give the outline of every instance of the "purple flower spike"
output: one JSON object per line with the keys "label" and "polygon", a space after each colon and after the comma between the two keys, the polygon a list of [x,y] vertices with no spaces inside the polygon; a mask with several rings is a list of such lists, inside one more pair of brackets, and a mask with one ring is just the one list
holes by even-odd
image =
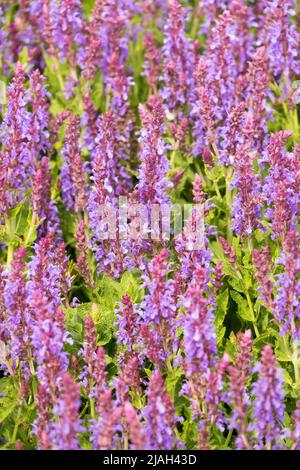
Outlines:
{"label": "purple flower spike", "polygon": [[148,386],[147,393],[148,401],[143,413],[146,421],[146,433],[149,437],[149,449],[155,450],[164,449],[174,449],[178,443],[174,433],[177,421],[174,408],[171,399],[166,392],[161,374],[156,369],[152,375]]}
{"label": "purple flower spike", "polygon": [[261,219],[261,210],[263,198],[261,188],[260,175],[254,173],[253,169],[253,165],[255,154],[249,147],[247,143],[238,147],[235,157],[235,175],[232,186],[237,188],[238,192],[233,203],[232,208],[233,227],[238,235],[245,237],[250,236],[257,227]]}
{"label": "purple flower spike", "polygon": [[277,293],[274,302],[274,310],[275,320],[279,323],[281,334],[288,333],[292,334],[293,338],[296,340],[300,340],[300,282],[299,278],[300,272],[300,237],[296,231],[290,231],[286,236],[283,246],[282,253],[278,263],[284,267],[284,272],[277,275],[277,279],[275,285],[277,288]]}
{"label": "purple flower spike", "polygon": [[256,276],[259,286],[259,292],[261,293],[261,297],[267,307],[270,308],[273,306],[272,295],[272,282],[269,277],[272,272],[272,258],[270,254],[269,247],[265,245],[260,251],[256,249],[253,250],[253,260],[256,271]]}
{"label": "purple flower spike", "polygon": [[258,442],[257,448],[269,450],[280,448],[280,441],[284,415],[284,407],[283,400],[284,396],[282,387],[283,381],[282,373],[278,368],[271,346],[267,345],[263,349],[260,363],[257,368],[259,374],[259,378],[253,387],[253,392],[255,396],[253,414],[254,422],[252,427]]}
{"label": "purple flower spike", "polygon": [[148,441],[148,437],[144,428],[138,416],[136,411],[132,405],[128,400],[124,406],[124,415],[126,423],[131,444],[130,448],[133,450],[143,450],[149,448]]}
{"label": "purple flower spike", "polygon": [[162,138],[164,117],[164,112],[161,100],[154,96],[149,98],[146,106],[140,104],[139,109],[142,122],[142,128],[140,137],[141,149],[140,157],[141,165],[139,172],[137,190],[137,196],[140,202],[145,203],[166,203],[170,200],[167,194],[167,185],[166,176],[168,168],[168,164],[165,155],[165,145]]}
{"label": "purple flower spike", "polygon": [[15,252],[11,267],[8,273],[4,291],[3,298],[6,310],[6,318],[5,325],[8,336],[6,340],[8,342],[7,349],[12,361],[12,367],[14,371],[17,369],[17,364],[19,364],[23,374],[27,379],[30,374],[29,366],[30,348],[30,337],[32,326],[32,320],[30,317],[26,293],[26,278],[24,273],[26,265],[25,259],[26,257],[26,248],[20,247]]}
{"label": "purple flower spike", "polygon": [[7,96],[8,102],[6,114],[2,123],[0,130],[0,141],[2,145],[2,149],[0,153],[0,213],[5,215],[5,213],[22,199],[28,177],[31,172],[29,151],[28,146],[29,122],[29,113],[26,109],[27,99],[24,86],[26,75],[24,70],[19,64],[15,70],[13,79],[7,90]]}
{"label": "purple flower spike", "polygon": [[80,423],[79,417],[80,399],[80,386],[74,382],[71,376],[67,373],[65,373],[62,378],[60,394],[59,398],[53,409],[54,414],[57,418],[57,422],[54,426],[52,433],[52,439],[56,441],[52,448],[55,450],[80,450],[78,436],[83,429]]}
{"label": "purple flower spike", "polygon": [[80,129],[78,117],[73,115],[71,117],[67,127],[65,139],[65,146],[63,150],[64,163],[61,171],[62,193],[63,200],[66,206],[70,210],[74,210],[77,212],[85,209],[88,201],[87,188],[87,183],[85,175],[84,164],[81,155],[79,145]]}

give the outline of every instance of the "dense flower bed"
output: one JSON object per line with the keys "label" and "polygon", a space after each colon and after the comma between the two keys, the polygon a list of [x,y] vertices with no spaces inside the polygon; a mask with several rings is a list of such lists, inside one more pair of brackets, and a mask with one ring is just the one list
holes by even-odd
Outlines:
{"label": "dense flower bed", "polygon": [[[300,449],[300,248],[299,237],[300,131],[299,125],[300,29],[299,3],[288,0],[231,1],[125,0],[2,0],[0,6],[0,449]],[[190,208],[182,231],[178,234],[172,224],[185,205]]]}

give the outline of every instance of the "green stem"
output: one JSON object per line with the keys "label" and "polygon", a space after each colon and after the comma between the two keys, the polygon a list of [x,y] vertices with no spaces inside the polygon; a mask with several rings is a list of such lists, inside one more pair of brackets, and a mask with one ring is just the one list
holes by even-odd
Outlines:
{"label": "green stem", "polygon": [[10,267],[11,263],[13,259],[14,249],[14,245],[13,241],[15,236],[16,220],[15,218],[10,218],[6,220],[6,230],[8,238],[7,253],[7,267]]}
{"label": "green stem", "polygon": [[20,422],[21,415],[22,409],[21,405],[20,405],[18,410],[17,417],[16,419],[14,428],[12,438],[12,443],[15,443],[19,426]]}
{"label": "green stem", "polygon": [[233,428],[231,428],[228,433],[226,439],[225,443],[225,447],[228,447],[232,436],[233,430]]}
{"label": "green stem", "polygon": [[33,212],[32,215],[29,229],[24,243],[26,247],[28,245],[33,233],[34,233],[35,227],[35,215]]}
{"label": "green stem", "polygon": [[257,322],[253,307],[253,306],[249,293],[247,289],[245,289],[245,293],[247,300],[249,308],[251,313],[253,325],[256,337],[259,337],[259,331],[257,326]]}
{"label": "green stem", "polygon": [[225,169],[225,182],[226,186],[225,191],[225,196],[227,208],[230,211],[227,215],[227,240],[231,245],[232,240],[231,221],[230,215],[232,199],[231,196],[231,188],[230,190],[231,178],[230,170],[229,168],[227,172]]}
{"label": "green stem", "polygon": [[[300,379],[300,372],[299,368],[300,364],[300,341],[298,340],[292,340],[293,350],[292,360],[294,371],[295,378],[295,382],[298,383]],[[295,331],[295,324],[293,320],[292,325],[292,331]]]}

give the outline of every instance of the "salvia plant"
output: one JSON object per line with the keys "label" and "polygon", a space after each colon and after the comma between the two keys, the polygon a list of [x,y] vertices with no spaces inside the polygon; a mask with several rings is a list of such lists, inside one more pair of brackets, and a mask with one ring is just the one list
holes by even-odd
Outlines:
{"label": "salvia plant", "polygon": [[300,3],[292,0],[227,1],[131,0],[1,0],[0,5],[0,448],[25,450],[188,449],[213,450],[300,450],[300,136],[299,117],[300,83]]}

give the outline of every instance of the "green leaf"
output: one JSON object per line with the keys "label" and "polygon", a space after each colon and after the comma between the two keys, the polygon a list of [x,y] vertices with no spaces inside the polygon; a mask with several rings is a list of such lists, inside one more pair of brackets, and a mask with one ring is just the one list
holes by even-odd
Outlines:
{"label": "green leaf", "polygon": [[230,295],[233,300],[235,301],[238,306],[238,313],[241,318],[247,321],[253,322],[251,321],[253,321],[251,313],[246,299],[236,291],[230,291]]}
{"label": "green leaf", "polygon": [[224,291],[217,295],[216,300],[217,307],[216,312],[216,325],[218,326],[222,325],[227,312],[227,307],[229,298],[229,294],[228,289],[224,290]]}

